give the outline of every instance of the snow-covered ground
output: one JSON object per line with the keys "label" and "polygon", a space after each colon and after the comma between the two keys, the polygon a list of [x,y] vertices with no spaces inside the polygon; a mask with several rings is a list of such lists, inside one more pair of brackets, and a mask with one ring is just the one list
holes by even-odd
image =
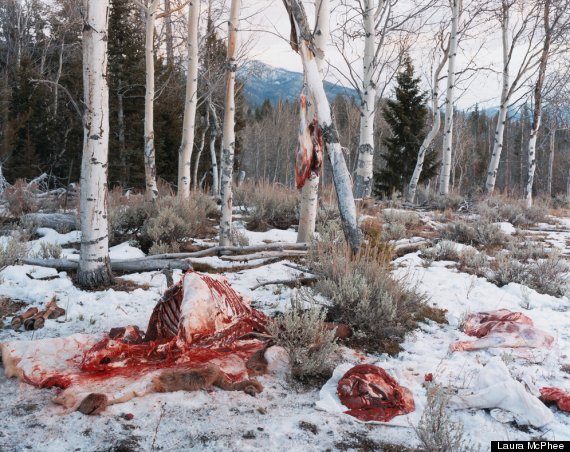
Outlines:
{"label": "snow-covered ground", "polygon": [[[0,450],[78,451],[129,450],[380,450],[383,444],[398,444],[409,447],[419,446],[411,423],[416,423],[425,404],[424,374],[432,373],[436,382],[461,388],[469,387],[475,375],[494,356],[488,351],[449,353],[449,345],[454,341],[471,339],[458,329],[461,319],[469,312],[503,308],[522,312],[532,318],[537,327],[555,336],[556,344],[550,353],[523,360],[507,348],[499,351],[514,378],[524,376],[538,387],[554,386],[570,390],[570,375],[561,368],[570,365],[570,299],[542,295],[513,283],[500,288],[481,278],[458,272],[452,262],[436,262],[426,269],[415,252],[396,260],[395,275],[407,278],[430,296],[430,304],[447,310],[448,326],[429,322],[407,336],[401,353],[397,357],[367,355],[364,361],[382,366],[415,394],[417,412],[407,420],[392,423],[397,425],[365,425],[346,415],[318,410],[319,391],[293,387],[283,379],[272,375],[260,377],[265,390],[255,398],[240,392],[211,391],[152,394],[110,407],[100,416],[85,416],[77,412],[63,415],[61,407],[50,402],[56,390],[39,390],[0,375]],[[65,318],[47,321],[45,328],[34,332],[14,331],[8,327],[0,330],[0,341],[37,339],[81,333],[100,333],[117,326],[135,324],[144,329],[154,306],[166,286],[165,276],[157,272],[139,273],[123,277],[144,286],[131,292],[116,291],[86,292],[74,287],[68,275],[51,269],[21,265],[9,267],[0,272],[0,296],[15,298],[37,306],[42,305],[54,295],[67,311]],[[457,410],[454,415],[463,422],[466,435],[483,450],[490,450],[490,440],[543,438],[570,440],[570,415],[553,408],[554,420],[541,430],[497,421],[488,410]],[[268,313],[285,309],[292,291],[283,285],[271,285],[253,289],[259,282],[293,278],[300,273],[283,261],[254,269],[233,272],[225,274],[236,290],[251,298],[254,307]],[[254,233],[247,231],[250,244],[272,241],[295,241],[295,231],[273,231]],[[76,232],[63,235],[51,230],[43,230],[41,240],[64,245],[77,241]],[[126,243],[112,249],[113,258],[136,258],[144,254]],[[566,249],[566,232],[548,231],[548,240]],[[37,280],[46,276],[59,276],[51,280]],[[505,232],[512,232],[508,225],[501,225]],[[175,272],[176,281],[181,272]]]}

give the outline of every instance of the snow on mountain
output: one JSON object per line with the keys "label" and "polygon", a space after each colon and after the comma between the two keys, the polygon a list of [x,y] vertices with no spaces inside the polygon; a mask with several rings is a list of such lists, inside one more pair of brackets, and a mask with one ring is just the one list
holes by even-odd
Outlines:
{"label": "snow on mountain", "polygon": [[[242,67],[238,69],[237,75],[245,84],[245,95],[250,105],[257,106],[261,104],[264,100],[269,99],[274,105],[279,100],[296,101],[301,91],[303,84],[303,74],[299,72],[295,72],[284,69],[271,66],[259,61],[247,61]],[[337,95],[342,94],[347,96],[356,97],[356,92],[354,89],[327,81],[325,81],[325,90],[330,101],[334,100]]]}

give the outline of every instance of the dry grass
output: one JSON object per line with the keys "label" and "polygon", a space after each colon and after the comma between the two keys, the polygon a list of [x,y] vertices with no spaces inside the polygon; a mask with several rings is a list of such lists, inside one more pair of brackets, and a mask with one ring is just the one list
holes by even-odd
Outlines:
{"label": "dry grass", "polygon": [[545,221],[549,212],[547,203],[540,198],[535,198],[532,208],[526,208],[525,201],[518,199],[514,199],[504,195],[494,195],[494,196],[486,198],[476,204],[476,210],[484,221],[491,222],[501,222],[505,221],[517,226],[526,226]]}
{"label": "dry grass", "polygon": [[385,249],[377,246],[366,246],[356,255],[352,255],[339,228],[330,227],[321,234],[321,239],[313,243],[308,255],[308,264],[311,270],[322,277],[314,286],[315,290],[333,302],[329,312],[329,318],[336,322],[347,323],[361,333],[362,345],[372,349],[383,351],[383,346],[387,340],[397,342],[403,339],[404,334],[416,326],[414,315],[427,299],[413,287],[409,287],[404,280],[397,280],[392,277]]}
{"label": "dry grass", "polygon": [[175,252],[187,238],[202,238],[209,237],[215,234],[213,226],[219,215],[218,207],[213,199],[200,191],[192,192],[189,199],[181,199],[176,196],[167,195],[159,198],[152,202],[146,201],[142,194],[131,194],[127,197],[123,195],[121,188],[115,188],[109,194],[109,224],[111,243],[114,244],[130,240],[138,241],[145,252],[151,250],[152,253]]}
{"label": "dry grass", "polygon": [[19,179],[10,187],[6,188],[3,195],[7,203],[8,210],[13,217],[18,218],[25,214],[39,211],[39,205],[35,193],[35,187],[28,187],[28,183],[23,179]]}
{"label": "dry grass", "polygon": [[306,381],[314,379],[321,380],[330,376],[338,358],[337,352],[338,348],[334,330],[328,329],[325,324],[326,312],[322,307],[318,306],[310,292],[302,289],[292,296],[291,305],[283,314],[275,318],[273,322],[269,322],[269,331],[277,345],[282,346],[288,353],[291,366],[291,376],[297,380]]}
{"label": "dry grass", "polygon": [[273,228],[280,229],[287,229],[298,223],[299,213],[300,196],[299,192],[288,188],[279,184],[271,184],[265,180],[257,183],[246,182],[234,190],[234,205],[241,207],[246,217],[248,229],[258,231],[265,231]]}
{"label": "dry grass", "polygon": [[422,445],[422,450],[429,452],[469,452],[477,450],[465,437],[464,432],[464,427],[462,423],[453,419],[449,407],[450,391],[438,384],[429,384],[427,391],[427,401],[426,406],[419,423],[415,430],[416,434]]}
{"label": "dry grass", "polygon": [[6,240],[4,244],[0,244],[0,269],[10,265],[15,265],[19,263],[28,256],[28,248],[27,243],[20,238],[13,236]]}

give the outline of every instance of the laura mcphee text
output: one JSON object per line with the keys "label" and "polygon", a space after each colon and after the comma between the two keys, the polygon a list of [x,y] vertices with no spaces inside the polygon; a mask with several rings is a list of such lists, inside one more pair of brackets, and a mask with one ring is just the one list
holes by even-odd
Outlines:
{"label": "laura mcphee text", "polygon": [[514,450],[527,451],[538,450],[547,451],[551,450],[560,451],[566,451],[570,452],[570,441],[491,441],[491,452],[500,451],[505,451]]}

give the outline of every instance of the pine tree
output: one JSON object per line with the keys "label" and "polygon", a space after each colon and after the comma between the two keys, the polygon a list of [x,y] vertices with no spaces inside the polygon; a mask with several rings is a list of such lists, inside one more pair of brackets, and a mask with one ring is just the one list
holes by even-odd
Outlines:
{"label": "pine tree", "polygon": [[[427,132],[426,127],[426,122],[429,112],[427,106],[427,94],[419,88],[420,79],[414,76],[414,68],[411,60],[408,56],[404,62],[404,69],[396,76],[395,99],[387,100],[386,105],[382,110],[383,115],[392,132],[392,136],[383,140],[387,150],[382,156],[386,163],[386,167],[375,174],[375,194],[389,194],[395,191],[404,192],[405,185],[410,179],[415,167],[418,152]],[[420,182],[428,180],[435,175],[437,169],[436,154],[433,150],[427,154],[425,160]]]}
{"label": "pine tree", "polygon": [[112,185],[118,183],[125,186],[144,186],[144,164],[141,150],[143,146],[144,92],[145,75],[144,70],[144,24],[138,7],[130,0],[111,0],[109,16],[109,37],[108,50],[111,132],[109,146],[109,181]]}

